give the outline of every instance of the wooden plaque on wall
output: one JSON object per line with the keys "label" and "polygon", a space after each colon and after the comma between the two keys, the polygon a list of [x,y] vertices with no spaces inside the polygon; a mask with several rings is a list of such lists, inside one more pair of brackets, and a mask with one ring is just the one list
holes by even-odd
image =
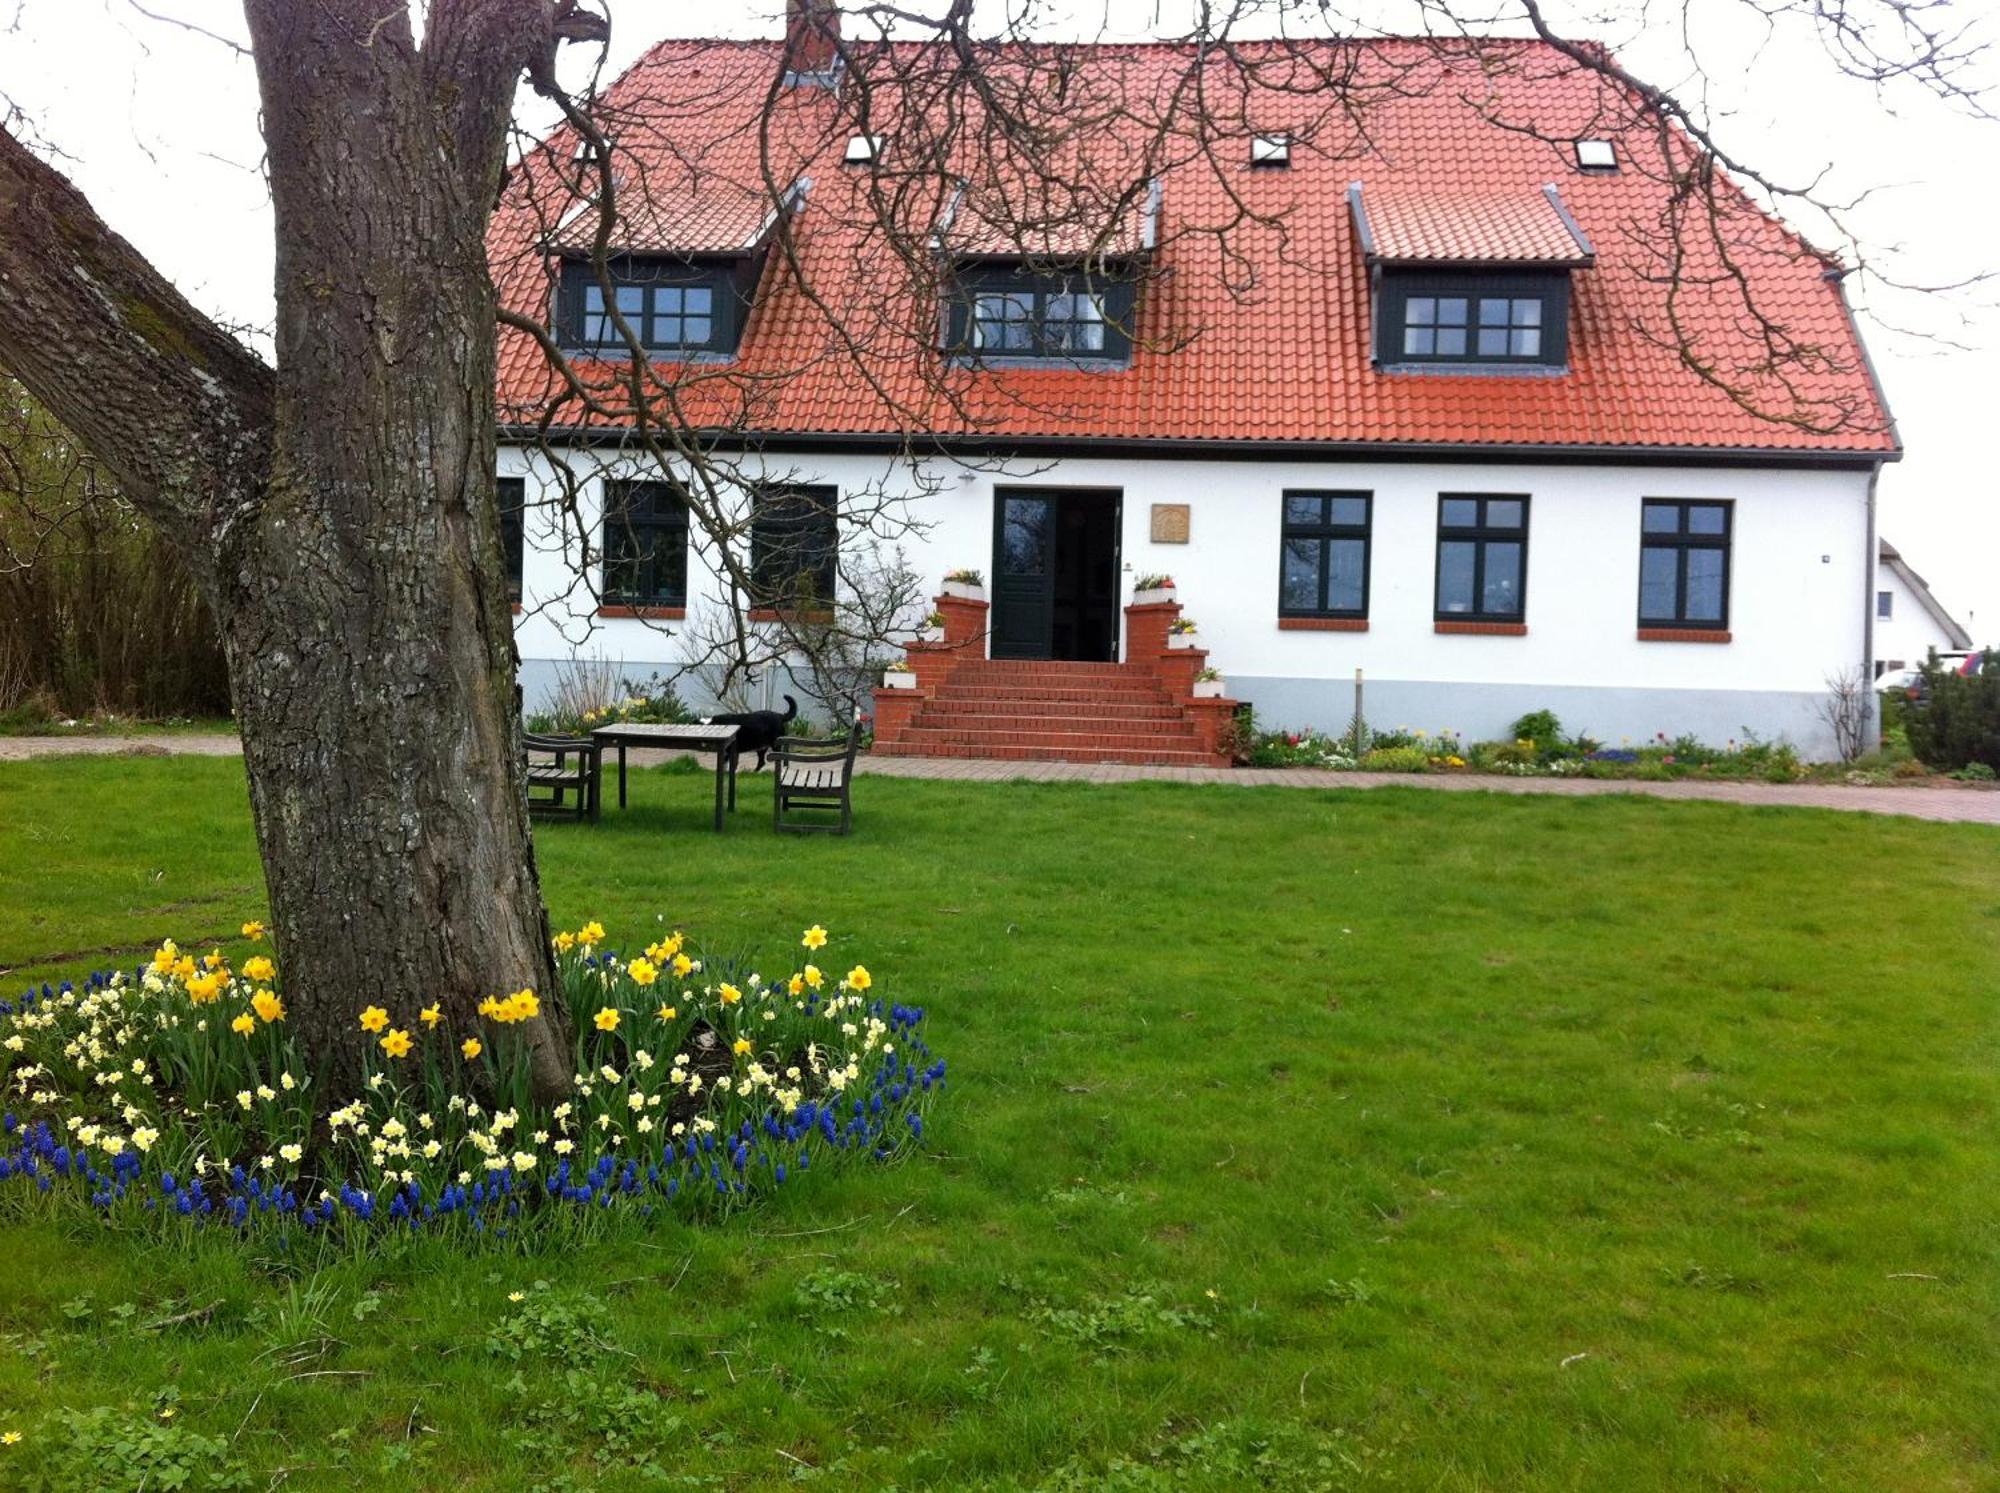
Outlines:
{"label": "wooden plaque on wall", "polygon": [[1187,544],[1190,536],[1190,504],[1152,504],[1151,509],[1151,542],[1165,544]]}

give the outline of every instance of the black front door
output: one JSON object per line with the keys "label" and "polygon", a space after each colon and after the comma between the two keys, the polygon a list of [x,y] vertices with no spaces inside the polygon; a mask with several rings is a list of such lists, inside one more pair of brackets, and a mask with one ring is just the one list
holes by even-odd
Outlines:
{"label": "black front door", "polygon": [[1104,661],[1115,661],[1118,637],[1119,493],[1110,491],[1021,488],[996,491],[994,585],[991,648],[993,657]]}

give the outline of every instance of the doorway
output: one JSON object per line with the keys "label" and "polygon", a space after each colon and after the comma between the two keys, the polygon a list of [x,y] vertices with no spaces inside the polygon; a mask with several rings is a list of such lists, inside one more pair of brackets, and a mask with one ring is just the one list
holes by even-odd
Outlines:
{"label": "doorway", "polygon": [[1098,489],[1000,488],[995,495],[994,585],[990,652],[994,658],[1116,661],[1119,637],[1120,491]]}

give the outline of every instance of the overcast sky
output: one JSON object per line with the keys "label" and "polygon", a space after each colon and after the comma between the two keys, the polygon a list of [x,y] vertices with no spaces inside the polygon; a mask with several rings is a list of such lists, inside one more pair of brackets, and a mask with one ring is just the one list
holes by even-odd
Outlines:
{"label": "overcast sky", "polygon": [[[208,312],[260,328],[271,321],[271,234],[251,65],[226,46],[141,15],[130,0],[0,0],[0,90],[24,111],[101,213]],[[1803,183],[1828,170],[1825,200],[1866,199],[1852,216],[1868,255],[1911,284],[1940,285],[2000,269],[2000,124],[1937,104],[1913,86],[1882,94],[1837,76],[1814,36],[1800,26],[1771,32],[1752,15],[1750,0],[1545,0],[1545,10],[1572,33],[1606,40],[1635,73],[1707,106],[1728,148],[1774,179]],[[1939,296],[1850,283],[1908,453],[1881,481],[1882,529],[1979,641],[2000,643],[2000,465],[1994,456],[2000,416],[2000,294],[1991,286]],[[613,69],[669,34],[777,35],[778,0],[707,0],[703,5],[617,0]],[[1072,13],[1052,12],[1039,28],[1046,34],[1140,39],[1174,30],[1175,0],[1110,0],[1076,0]],[[145,0],[145,9],[241,36],[240,7],[231,0]],[[2000,4],[1959,0],[1995,50],[1972,79],[1995,90],[1988,105],[2000,113]],[[1419,30],[1415,0],[1338,0],[1377,30]],[[1831,224],[1793,208],[1794,223],[1821,245],[1839,248]],[[1511,14],[1510,0],[1467,0],[1497,19]],[[1682,39],[1689,36],[1704,66],[1697,75]],[[1888,9],[1885,0],[1861,0],[1860,10]]]}

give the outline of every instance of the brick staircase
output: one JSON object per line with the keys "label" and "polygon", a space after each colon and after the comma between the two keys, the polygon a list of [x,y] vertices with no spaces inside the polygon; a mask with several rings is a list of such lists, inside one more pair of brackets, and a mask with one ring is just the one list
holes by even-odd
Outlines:
{"label": "brick staircase", "polygon": [[941,595],[935,603],[946,619],[943,639],[909,644],[908,659],[916,686],[876,690],[875,752],[881,755],[1003,760],[1198,766],[1229,765],[1223,734],[1236,702],[1192,695],[1194,676],[1207,660],[1202,649],[1168,649],[1165,638],[1181,607],[1172,601],[1127,608],[1127,662],[1115,664],[984,658],[987,604],[983,600]]}

